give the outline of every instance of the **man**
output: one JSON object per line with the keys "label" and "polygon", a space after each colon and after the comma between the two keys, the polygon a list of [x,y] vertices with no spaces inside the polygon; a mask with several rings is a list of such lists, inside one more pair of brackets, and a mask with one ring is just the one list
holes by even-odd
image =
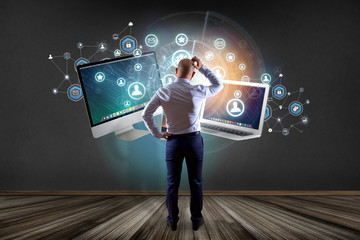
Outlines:
{"label": "man", "polygon": [[[167,188],[166,203],[168,211],[167,221],[173,231],[175,231],[179,219],[178,198],[178,190],[180,183],[183,159],[185,158],[186,162],[191,193],[190,211],[194,230],[197,230],[203,219],[201,213],[203,201],[202,184],[203,140],[200,134],[200,111],[201,105],[204,99],[214,95],[222,89],[223,85],[213,72],[212,72],[203,65],[199,58],[194,57],[191,59],[182,59],[179,63],[176,69],[177,79],[172,83],[159,89],[149,102],[145,108],[142,116],[146,126],[155,137],[167,139],[166,148],[167,178],[168,183]],[[153,119],[153,114],[160,105],[163,109],[163,112],[167,120],[167,126],[168,132],[161,133],[156,126]],[[195,68],[207,77],[211,84],[210,86],[196,85],[189,85],[195,73]]]}

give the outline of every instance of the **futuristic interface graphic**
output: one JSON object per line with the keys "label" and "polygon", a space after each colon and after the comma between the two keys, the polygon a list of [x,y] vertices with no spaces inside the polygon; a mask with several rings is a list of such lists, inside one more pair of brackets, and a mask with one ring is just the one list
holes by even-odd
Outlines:
{"label": "futuristic interface graphic", "polygon": [[[66,94],[70,100],[77,102],[83,98],[83,94],[80,85],[76,72],[77,70],[77,66],[90,63],[94,59],[96,61],[119,57],[123,54],[127,55],[132,54],[136,57],[140,57],[142,55],[141,46],[138,47],[137,41],[131,34],[133,23],[129,22],[125,28],[119,33],[115,33],[112,35],[112,39],[118,42],[115,49],[111,49],[109,44],[105,41],[101,41],[94,45],[86,45],[80,41],[76,45],[79,51],[79,57],[74,59],[70,52],[66,52],[61,55],[57,55],[49,54],[48,58],[60,72],[62,74],[63,78],[59,85],[51,90],[53,94]],[[100,72],[95,75],[95,81],[101,82],[105,80],[105,73]],[[69,62],[73,62],[75,71],[70,74],[71,69],[69,69]],[[84,49],[89,49],[89,57],[85,58],[83,55]],[[61,68],[59,61],[61,60],[65,61],[65,69]],[[140,65],[135,65],[134,67],[136,71],[140,71],[143,67]],[[128,29],[130,34],[122,36],[122,34]],[[72,81],[71,76],[77,76]]]}
{"label": "futuristic interface graphic", "polygon": [[[304,91],[302,87],[295,91],[290,92],[283,83],[284,77],[280,67],[275,67],[273,73],[266,72],[262,56],[253,39],[239,24],[220,14],[208,12],[183,12],[163,17],[144,28],[136,38],[131,35],[133,25],[132,21],[119,33],[115,33],[111,35],[115,48],[111,48],[110,44],[103,40],[94,45],[86,45],[79,41],[76,46],[79,50],[79,58],[74,58],[68,51],[61,55],[55,55],[49,54],[48,58],[62,74],[61,83],[51,91],[55,94],[61,93],[66,94],[70,100],[76,102],[82,99],[82,92],[77,79],[72,77],[76,72],[69,74],[69,61],[74,63],[74,72],[78,65],[88,63],[97,57],[101,56],[106,59],[104,54],[111,54],[111,58],[132,54],[136,57],[141,56],[143,52],[155,51],[157,58],[161,78],[164,86],[171,83],[176,79],[175,69],[179,61],[184,58],[190,58],[197,55],[208,68],[212,70],[220,79],[250,82],[261,82],[270,85],[268,104],[266,110],[264,127],[271,133],[280,133],[284,136],[288,135],[294,130],[302,134],[301,126],[309,125],[310,120],[308,116],[304,115],[304,106],[310,104],[310,100],[302,100],[301,97]],[[227,111],[234,116],[238,116],[246,112],[246,107],[237,99],[241,97],[241,92],[234,93],[235,100],[227,104]],[[201,74],[197,72],[190,84],[198,84],[209,85],[208,80]],[[82,56],[84,49],[96,50],[87,57]],[[55,60],[65,61],[65,70],[59,67]],[[134,90],[141,92],[145,89],[139,84],[134,86]],[[142,65],[138,64],[134,66],[134,71],[141,71]],[[117,82],[118,86],[126,83],[119,78]],[[100,73],[99,81],[103,80]]]}
{"label": "futuristic interface graphic", "polygon": [[[268,104],[266,108],[265,117],[265,126],[267,126],[269,133],[275,132],[280,133],[284,136],[288,136],[291,132],[291,128],[298,132],[303,133],[301,126],[306,126],[310,123],[310,118],[303,114],[304,110],[304,105],[310,104],[310,99],[301,100],[301,95],[304,91],[304,87],[300,87],[297,91],[289,92],[283,84],[284,80],[284,76],[281,72],[281,67],[275,67],[274,72],[277,76],[273,82],[273,86],[271,90],[270,96],[268,100]],[[292,122],[285,126],[284,122],[290,118]]]}

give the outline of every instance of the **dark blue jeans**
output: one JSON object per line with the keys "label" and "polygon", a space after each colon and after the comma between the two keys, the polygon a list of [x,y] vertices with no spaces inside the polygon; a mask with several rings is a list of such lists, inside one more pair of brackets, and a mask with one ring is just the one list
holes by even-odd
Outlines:
{"label": "dark blue jeans", "polygon": [[167,188],[166,203],[168,211],[168,218],[170,222],[176,222],[179,220],[178,213],[179,215],[178,202],[178,189],[180,184],[183,159],[185,158],[187,167],[191,196],[190,206],[191,218],[193,222],[202,220],[202,216],[201,212],[203,204],[202,177],[202,169],[204,148],[203,147],[203,139],[201,135],[195,135],[191,136],[169,136],[166,145],[167,180]]}

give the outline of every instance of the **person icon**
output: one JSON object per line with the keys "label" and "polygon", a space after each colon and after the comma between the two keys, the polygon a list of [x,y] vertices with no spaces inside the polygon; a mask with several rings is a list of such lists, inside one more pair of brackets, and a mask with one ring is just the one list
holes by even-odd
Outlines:
{"label": "person icon", "polygon": [[139,86],[137,85],[135,85],[134,88],[135,89],[132,94],[134,96],[138,96],[143,94],[141,93],[143,92],[139,91]]}
{"label": "person icon", "polygon": [[241,111],[241,110],[238,106],[238,104],[235,100],[232,104],[233,104],[233,108],[229,111],[232,113],[242,112]]}
{"label": "person icon", "polygon": [[51,60],[53,59],[53,57],[50,53],[48,59]]}
{"label": "person icon", "polygon": [[100,47],[101,50],[104,50],[105,49],[105,45],[103,44],[101,44]]}
{"label": "person icon", "polygon": [[116,84],[117,82],[117,85],[121,87],[125,85],[126,82],[124,78],[118,78]]}
{"label": "person icon", "polygon": [[215,75],[219,78],[221,78],[219,79],[223,78],[223,73],[222,75],[221,69],[217,68],[215,71]]}
{"label": "person icon", "polygon": [[268,82],[269,80],[267,75],[265,75],[263,81],[264,82]]}

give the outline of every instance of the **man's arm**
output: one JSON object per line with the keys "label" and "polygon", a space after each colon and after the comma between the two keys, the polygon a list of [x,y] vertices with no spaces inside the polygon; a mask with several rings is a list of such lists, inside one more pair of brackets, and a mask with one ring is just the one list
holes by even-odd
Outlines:
{"label": "man's arm", "polygon": [[160,138],[164,137],[162,132],[158,129],[153,119],[153,113],[157,110],[160,105],[160,101],[157,96],[157,93],[154,94],[154,95],[148,103],[145,108],[142,115],[143,120],[146,126],[153,136]]}
{"label": "man's arm", "polygon": [[211,85],[209,86],[205,86],[205,97],[207,98],[212,96],[219,92],[223,88],[223,84],[219,78],[209,69],[205,66],[204,65],[198,70],[210,81]]}
{"label": "man's arm", "polygon": [[194,63],[194,67],[200,71],[210,82],[211,84],[210,86],[206,86],[204,87],[205,95],[206,98],[210,97],[214,95],[220,91],[223,87],[223,84],[213,72],[205,66],[204,66],[199,58],[195,57],[193,57],[192,60]]}

